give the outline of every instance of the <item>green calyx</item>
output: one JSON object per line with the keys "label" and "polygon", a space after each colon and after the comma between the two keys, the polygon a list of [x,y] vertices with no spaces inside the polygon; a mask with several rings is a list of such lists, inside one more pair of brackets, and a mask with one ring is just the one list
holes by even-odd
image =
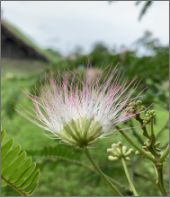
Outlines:
{"label": "green calyx", "polygon": [[94,119],[80,118],[78,118],[80,119],[72,120],[68,123],[64,125],[64,129],[60,132],[58,134],[62,141],[72,146],[75,146],[80,148],[84,148],[92,144],[101,136],[102,132],[102,127],[99,122],[95,121]]}

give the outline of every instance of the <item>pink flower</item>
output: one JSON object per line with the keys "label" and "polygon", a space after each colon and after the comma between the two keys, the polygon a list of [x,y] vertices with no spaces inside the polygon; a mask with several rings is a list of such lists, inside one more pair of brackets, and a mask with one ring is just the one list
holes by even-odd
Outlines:
{"label": "pink flower", "polygon": [[81,147],[87,146],[93,143],[98,139],[109,134],[111,130],[114,126],[127,120],[133,116],[133,114],[128,114],[124,111],[126,107],[130,101],[134,90],[133,82],[123,81],[120,77],[120,72],[113,70],[104,81],[102,77],[101,77],[90,83],[86,79],[80,83],[74,83],[76,82],[75,78],[70,81],[69,79],[65,78],[58,84],[54,79],[51,79],[49,84],[42,89],[40,96],[37,97],[33,96],[31,97],[34,105],[36,114],[35,119],[37,124],[45,129],[49,131],[62,140],[68,144],[76,146]]}

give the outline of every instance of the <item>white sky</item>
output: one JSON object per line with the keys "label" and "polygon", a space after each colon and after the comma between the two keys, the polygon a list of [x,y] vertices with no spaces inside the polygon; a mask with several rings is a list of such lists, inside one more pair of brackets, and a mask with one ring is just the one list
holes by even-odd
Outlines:
{"label": "white sky", "polygon": [[151,31],[155,37],[159,38],[163,44],[167,44],[169,41],[169,1],[155,1],[152,6],[140,22],[138,20],[139,12],[142,7],[136,7],[133,1],[122,1],[115,3],[108,3],[108,1],[69,1],[71,2],[61,1],[4,1],[2,2],[3,17],[7,19],[22,30],[27,35],[33,39],[38,45],[45,48],[50,47],[57,49],[64,54],[67,54],[76,48],[76,46],[81,46],[87,53],[95,42],[100,41],[106,43],[109,47],[125,45],[130,47],[134,41],[143,35],[144,31],[147,30]]}

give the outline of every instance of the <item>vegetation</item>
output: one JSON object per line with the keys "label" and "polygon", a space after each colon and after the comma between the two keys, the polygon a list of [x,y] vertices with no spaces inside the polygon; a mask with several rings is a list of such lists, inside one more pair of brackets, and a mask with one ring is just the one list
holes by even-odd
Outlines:
{"label": "vegetation", "polygon": [[13,139],[8,136],[5,131],[2,131],[1,135],[2,155],[2,180],[3,186],[10,186],[11,188],[22,196],[30,195],[35,189],[38,183],[39,175],[39,171],[36,166],[36,164],[32,162],[32,158],[27,156],[26,152],[21,150],[21,146],[13,144]]}
{"label": "vegetation", "polygon": [[[31,103],[23,92],[30,92],[34,94],[38,94],[41,87],[52,73],[57,76],[65,74],[71,71],[76,72],[81,79],[86,73],[86,68],[88,64],[95,72],[104,70],[106,65],[114,68],[118,63],[118,67],[123,71],[126,78],[131,79],[137,76],[140,81],[138,91],[143,90],[140,97],[144,104],[146,106],[154,109],[156,113],[154,129],[156,139],[161,142],[160,149],[163,150],[167,146],[168,132],[168,50],[168,46],[162,46],[148,31],[143,37],[136,42],[137,49],[141,47],[148,51],[148,56],[139,56],[138,50],[128,50],[121,52],[116,49],[111,51],[101,43],[96,45],[90,54],[85,55],[81,54],[74,54],[74,58],[70,57],[66,58],[59,57],[58,62],[54,62],[35,73],[34,69],[28,73],[26,69],[14,72],[17,68],[10,64],[6,70],[3,64],[4,71],[2,77],[2,126],[8,133],[2,133],[6,139],[2,138],[2,157],[7,158],[2,161],[9,165],[3,164],[2,175],[6,181],[2,191],[2,195],[14,195],[17,193],[25,195],[31,195],[34,190],[33,195],[60,195],[64,196],[69,195],[113,195],[112,191],[106,186],[104,181],[94,169],[82,152],[64,145],[58,140],[50,139],[45,136],[42,130],[26,120],[15,111],[31,108]],[[102,141],[98,141],[90,151],[93,157],[107,176],[112,177],[112,181],[124,195],[132,195],[132,191],[128,187],[128,180],[126,179],[122,165],[119,161],[108,162],[106,149],[112,145],[110,144],[120,142],[130,148],[131,146],[126,139],[115,129],[112,135]],[[127,167],[130,171],[130,175],[135,183],[136,189],[140,195],[161,195],[157,188],[156,181],[157,178],[153,169],[152,163],[145,158],[137,156],[128,161],[127,166],[123,163],[127,173]],[[125,133],[140,146],[144,145],[146,138],[143,134],[140,123],[134,120],[119,126],[122,128],[130,128]],[[164,164],[164,180],[166,191],[168,187],[168,161],[166,160]],[[15,176],[10,174],[15,161],[17,164],[15,168],[20,166],[22,170],[16,170],[15,180],[10,178]],[[16,144],[21,144],[22,151],[19,145],[15,145],[9,136],[13,136]],[[49,51],[54,57],[54,51]],[[40,184],[36,188],[38,179]],[[23,154],[23,159],[16,159],[22,156]],[[36,167],[31,158],[36,162]],[[40,170],[40,178],[39,175],[38,167]],[[27,154],[23,151],[26,150]]]}

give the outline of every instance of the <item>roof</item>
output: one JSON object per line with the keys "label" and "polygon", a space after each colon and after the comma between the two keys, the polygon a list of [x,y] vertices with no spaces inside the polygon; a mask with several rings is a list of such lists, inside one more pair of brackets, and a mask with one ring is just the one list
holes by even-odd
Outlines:
{"label": "roof", "polygon": [[23,33],[17,28],[10,23],[5,20],[1,20],[1,30],[2,30],[7,34],[13,39],[22,45],[22,46],[27,47],[28,50],[35,55],[36,55],[37,58],[42,60],[46,62],[50,62],[50,58],[49,54],[45,51],[43,50],[39,47],[30,39]]}

